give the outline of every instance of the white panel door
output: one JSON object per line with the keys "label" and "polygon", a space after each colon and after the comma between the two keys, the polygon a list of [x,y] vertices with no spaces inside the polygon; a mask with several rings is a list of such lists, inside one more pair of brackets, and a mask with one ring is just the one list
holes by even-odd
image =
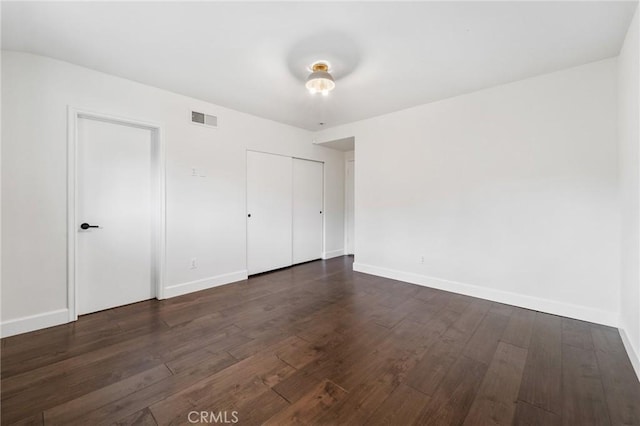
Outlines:
{"label": "white panel door", "polygon": [[354,169],[355,161],[347,161],[346,166],[346,186],[345,191],[346,203],[345,201],[346,209],[346,250],[346,254],[354,254],[354,241],[355,231],[354,208],[355,205],[354,200],[354,177],[355,167]]}
{"label": "white panel door", "polygon": [[[77,130],[77,236],[76,257],[78,314],[85,314],[152,298],[155,293],[152,270],[152,217],[151,213],[152,189],[152,130],[85,118],[79,118]],[[99,228],[82,229],[82,223]]]}
{"label": "white panel door", "polygon": [[294,264],[322,258],[323,245],[323,163],[307,160],[293,159],[293,262]]}
{"label": "white panel door", "polygon": [[276,155],[247,151],[247,266],[249,274],[254,274],[292,265],[292,158]]}

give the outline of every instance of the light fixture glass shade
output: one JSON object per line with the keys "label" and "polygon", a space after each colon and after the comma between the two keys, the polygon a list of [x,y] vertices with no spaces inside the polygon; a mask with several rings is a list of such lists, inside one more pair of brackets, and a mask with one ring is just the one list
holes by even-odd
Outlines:
{"label": "light fixture glass shade", "polygon": [[329,72],[327,71],[328,67],[324,64],[316,64],[313,68],[313,72],[309,76],[305,85],[308,90],[313,94],[318,93],[322,93],[323,95],[327,95],[329,91],[333,90],[335,87],[335,83],[333,78]]}

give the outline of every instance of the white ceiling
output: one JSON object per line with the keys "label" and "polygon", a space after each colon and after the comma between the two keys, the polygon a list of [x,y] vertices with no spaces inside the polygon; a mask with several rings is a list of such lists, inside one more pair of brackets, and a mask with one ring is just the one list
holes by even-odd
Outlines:
{"label": "white ceiling", "polygon": [[[617,55],[637,2],[355,2],[351,3],[317,2],[254,3],[104,2],[2,2],[2,48],[24,51],[56,58],[306,129],[325,128],[528,77]],[[337,86],[330,96],[311,95],[303,88],[308,64],[321,59],[330,61]]]}

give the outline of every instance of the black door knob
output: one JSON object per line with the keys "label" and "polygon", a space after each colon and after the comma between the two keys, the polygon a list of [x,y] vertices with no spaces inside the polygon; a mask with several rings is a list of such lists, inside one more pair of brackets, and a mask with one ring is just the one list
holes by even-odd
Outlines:
{"label": "black door knob", "polygon": [[99,225],[91,225],[87,223],[83,223],[79,226],[82,227],[80,228],[85,230],[91,228],[99,228]]}
{"label": "black door knob", "polygon": [[251,214],[248,214],[249,219],[251,216]]}

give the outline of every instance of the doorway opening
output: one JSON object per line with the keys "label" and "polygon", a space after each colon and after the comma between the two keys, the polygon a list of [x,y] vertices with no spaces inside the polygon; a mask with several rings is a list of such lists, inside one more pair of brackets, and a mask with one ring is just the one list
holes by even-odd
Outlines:
{"label": "doorway opening", "polygon": [[316,142],[317,145],[344,152],[344,248],[344,255],[355,255],[356,216],[355,213],[355,175],[355,136],[321,142]]}
{"label": "doorway opening", "polygon": [[165,237],[165,175],[164,148],[161,137],[161,127],[157,124],[68,107],[68,208],[67,239],[68,261],[67,269],[69,321],[75,321],[80,315],[153,298],[162,299],[164,295]]}

